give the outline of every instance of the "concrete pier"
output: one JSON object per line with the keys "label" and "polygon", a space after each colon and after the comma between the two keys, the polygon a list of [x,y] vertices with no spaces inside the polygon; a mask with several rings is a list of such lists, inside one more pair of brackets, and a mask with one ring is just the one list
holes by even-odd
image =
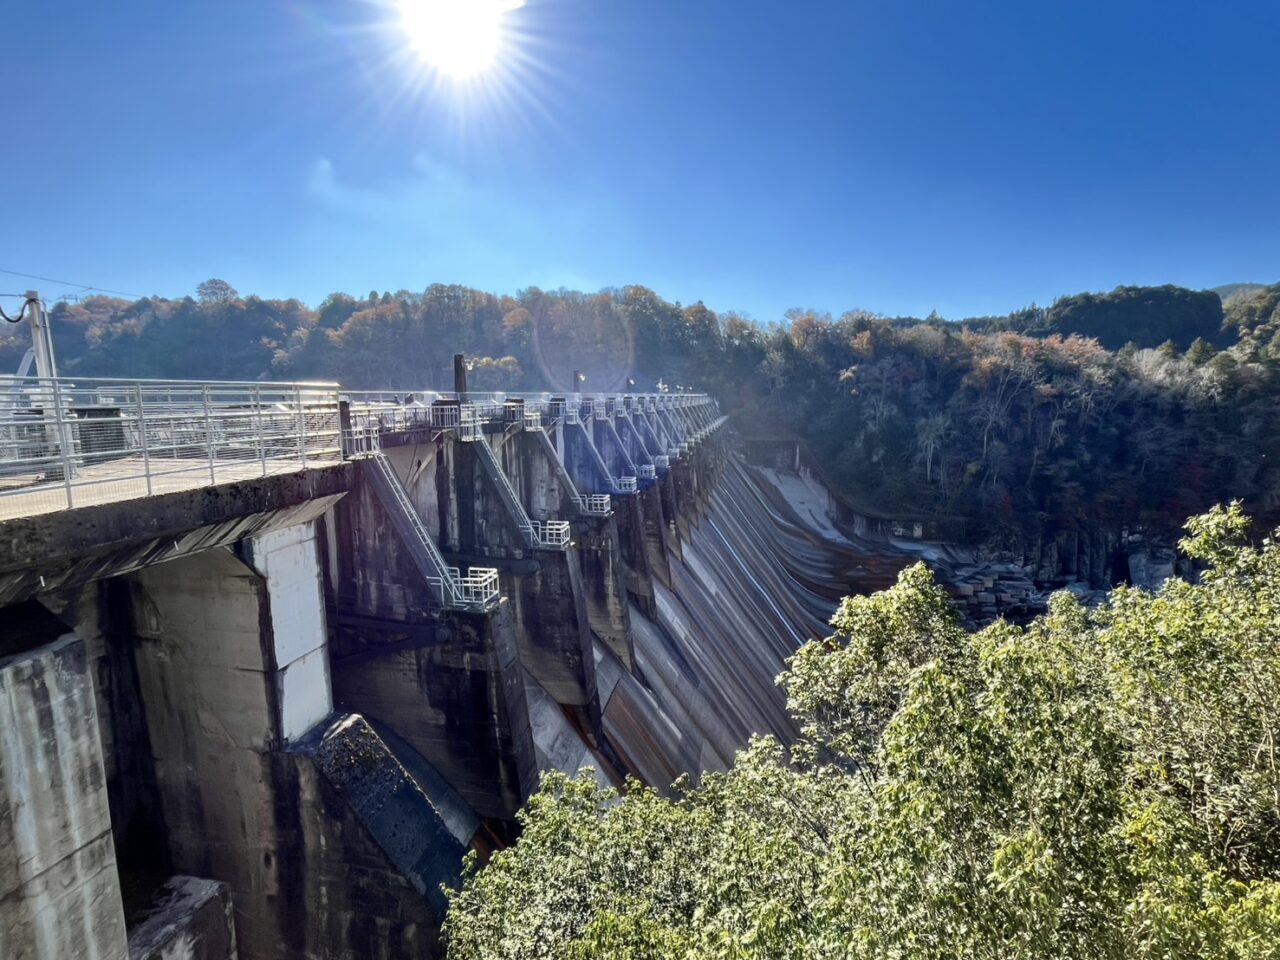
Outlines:
{"label": "concrete pier", "polygon": [[62,629],[52,616],[34,604],[23,610],[6,610],[0,655],[0,955],[8,960],[38,960],[67,957],[95,960],[124,960],[128,956],[125,920],[118,878],[94,697],[84,645],[72,632],[51,637]]}

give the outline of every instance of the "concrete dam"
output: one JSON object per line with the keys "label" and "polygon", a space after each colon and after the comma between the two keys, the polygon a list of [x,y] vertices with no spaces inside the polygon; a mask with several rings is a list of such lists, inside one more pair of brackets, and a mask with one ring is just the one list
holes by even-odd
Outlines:
{"label": "concrete dam", "polygon": [[485,856],[517,839],[516,814],[546,769],[591,769],[606,783],[632,777],[663,790],[677,777],[724,769],[753,733],[794,734],[774,679],[795,646],[823,633],[838,596],[885,587],[910,557],[834,523],[804,479],[747,464],[731,425],[709,397],[688,394],[524,395],[425,392],[351,393],[332,385],[29,380],[7,382],[0,410],[0,951],[3,960],[386,960],[437,956],[446,895],[469,848]]}

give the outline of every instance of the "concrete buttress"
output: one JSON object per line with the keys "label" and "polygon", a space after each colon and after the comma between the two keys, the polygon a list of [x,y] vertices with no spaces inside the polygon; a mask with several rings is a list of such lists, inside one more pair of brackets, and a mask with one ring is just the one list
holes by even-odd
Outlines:
{"label": "concrete buttress", "polygon": [[54,960],[59,957],[92,960],[124,960],[128,955],[123,907],[113,841],[94,696],[83,642],[70,632],[32,648],[16,652],[0,638],[0,672],[0,956],[8,960]]}

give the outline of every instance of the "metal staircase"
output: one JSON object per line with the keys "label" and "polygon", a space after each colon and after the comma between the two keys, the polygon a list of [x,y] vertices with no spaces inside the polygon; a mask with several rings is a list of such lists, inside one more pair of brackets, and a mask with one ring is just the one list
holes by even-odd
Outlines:
{"label": "metal staircase", "polygon": [[537,549],[565,549],[570,540],[570,525],[568,521],[559,520],[541,521],[530,518],[501,466],[493,449],[487,442],[482,440],[472,446],[477,451],[489,474],[498,484],[500,492],[525,536],[528,546]]}
{"label": "metal staircase", "polygon": [[382,452],[373,449],[361,461],[370,465],[376,487],[382,496],[385,508],[394,508],[393,518],[403,533],[408,532],[407,539],[412,554],[424,577],[436,592],[442,606],[449,609],[486,613],[500,602],[498,572],[495,568],[472,567],[464,577],[459,568],[449,566],[431,538],[388,459]]}
{"label": "metal staircase", "polygon": [[557,473],[559,481],[564,487],[567,494],[582,515],[602,517],[610,515],[612,507],[610,494],[580,494],[557,452],[555,446],[545,432],[535,434],[547,458]]}

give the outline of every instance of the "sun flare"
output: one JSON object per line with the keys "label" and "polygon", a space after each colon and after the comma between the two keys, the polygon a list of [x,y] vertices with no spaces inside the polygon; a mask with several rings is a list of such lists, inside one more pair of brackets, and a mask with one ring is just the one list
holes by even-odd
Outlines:
{"label": "sun flare", "polygon": [[486,70],[494,61],[503,44],[503,18],[506,13],[523,5],[523,0],[399,0],[400,12],[404,27],[416,52],[427,64],[444,74],[457,79],[473,76]]}

